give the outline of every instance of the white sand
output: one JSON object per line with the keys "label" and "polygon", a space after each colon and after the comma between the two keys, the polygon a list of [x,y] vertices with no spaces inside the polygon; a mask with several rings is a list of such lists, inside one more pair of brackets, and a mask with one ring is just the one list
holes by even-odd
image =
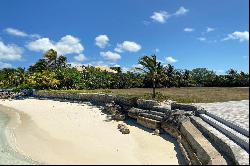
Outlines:
{"label": "white sand", "polygon": [[9,110],[8,113],[13,119],[9,124],[6,132],[9,143],[14,149],[36,161],[47,164],[182,164],[183,160],[181,159],[179,151],[174,140],[165,135],[161,137],[153,135],[142,128],[132,125],[128,125],[131,134],[123,135],[117,128],[118,122],[113,121],[109,122],[106,121],[106,115],[102,114],[99,108],[85,103],[84,104],[64,102],[49,100],[25,99],[23,100],[0,100],[0,104],[19,110],[15,112]]}

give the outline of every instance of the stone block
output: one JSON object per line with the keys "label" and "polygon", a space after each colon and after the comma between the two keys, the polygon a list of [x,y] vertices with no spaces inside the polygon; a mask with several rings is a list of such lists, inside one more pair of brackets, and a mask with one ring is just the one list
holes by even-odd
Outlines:
{"label": "stone block", "polygon": [[161,123],[158,121],[150,119],[144,117],[138,116],[137,120],[137,124],[138,123],[144,126],[145,127],[152,129],[160,129]]}

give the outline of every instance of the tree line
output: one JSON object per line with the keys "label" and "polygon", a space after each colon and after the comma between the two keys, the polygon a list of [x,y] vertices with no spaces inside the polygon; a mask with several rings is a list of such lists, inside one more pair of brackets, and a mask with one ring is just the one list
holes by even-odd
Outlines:
{"label": "tree line", "polygon": [[149,56],[145,56],[139,59],[138,62],[142,67],[129,71],[123,72],[120,67],[111,67],[116,73],[101,70],[92,66],[85,66],[84,70],[80,71],[68,64],[66,56],[58,56],[56,51],[50,48],[35,64],[30,66],[26,71],[24,68],[4,68],[0,70],[0,88],[13,88],[18,90],[25,89],[78,89],[76,90],[84,89],[107,89],[140,88],[154,88],[164,87],[168,88],[173,87],[194,87],[198,86],[207,87],[244,87],[249,86],[249,74],[241,71],[239,72],[233,69],[229,69],[225,75],[218,75],[213,71],[203,68],[198,68],[191,70],[176,69],[171,65],[163,66],[161,62],[158,62],[155,55]]}

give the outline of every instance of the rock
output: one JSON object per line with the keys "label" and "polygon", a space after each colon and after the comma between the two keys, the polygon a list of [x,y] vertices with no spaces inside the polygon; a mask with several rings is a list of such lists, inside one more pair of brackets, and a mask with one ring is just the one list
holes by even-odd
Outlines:
{"label": "rock", "polygon": [[124,134],[129,134],[130,132],[130,131],[126,125],[122,124],[118,124],[118,128],[121,133]]}
{"label": "rock", "polygon": [[112,116],[112,119],[118,121],[124,121],[126,117],[124,116],[126,115],[120,114],[116,114]]}
{"label": "rock", "polygon": [[121,111],[121,107],[113,102],[105,104],[104,109],[104,111],[108,113],[108,114],[115,115],[120,113]]}
{"label": "rock", "polygon": [[159,129],[155,129],[153,133],[155,135],[159,136],[160,134],[160,130]]}

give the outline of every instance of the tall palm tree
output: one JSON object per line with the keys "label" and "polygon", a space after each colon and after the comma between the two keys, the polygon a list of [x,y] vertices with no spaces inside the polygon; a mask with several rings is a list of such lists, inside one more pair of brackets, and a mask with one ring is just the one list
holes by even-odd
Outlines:
{"label": "tall palm tree", "polygon": [[152,99],[153,98],[155,98],[156,80],[157,81],[165,77],[163,73],[163,67],[160,62],[157,62],[156,55],[151,55],[153,56],[144,56],[141,58],[139,60],[138,64],[139,64],[143,67],[137,67],[136,69],[141,71],[148,75],[152,81],[153,89]]}

